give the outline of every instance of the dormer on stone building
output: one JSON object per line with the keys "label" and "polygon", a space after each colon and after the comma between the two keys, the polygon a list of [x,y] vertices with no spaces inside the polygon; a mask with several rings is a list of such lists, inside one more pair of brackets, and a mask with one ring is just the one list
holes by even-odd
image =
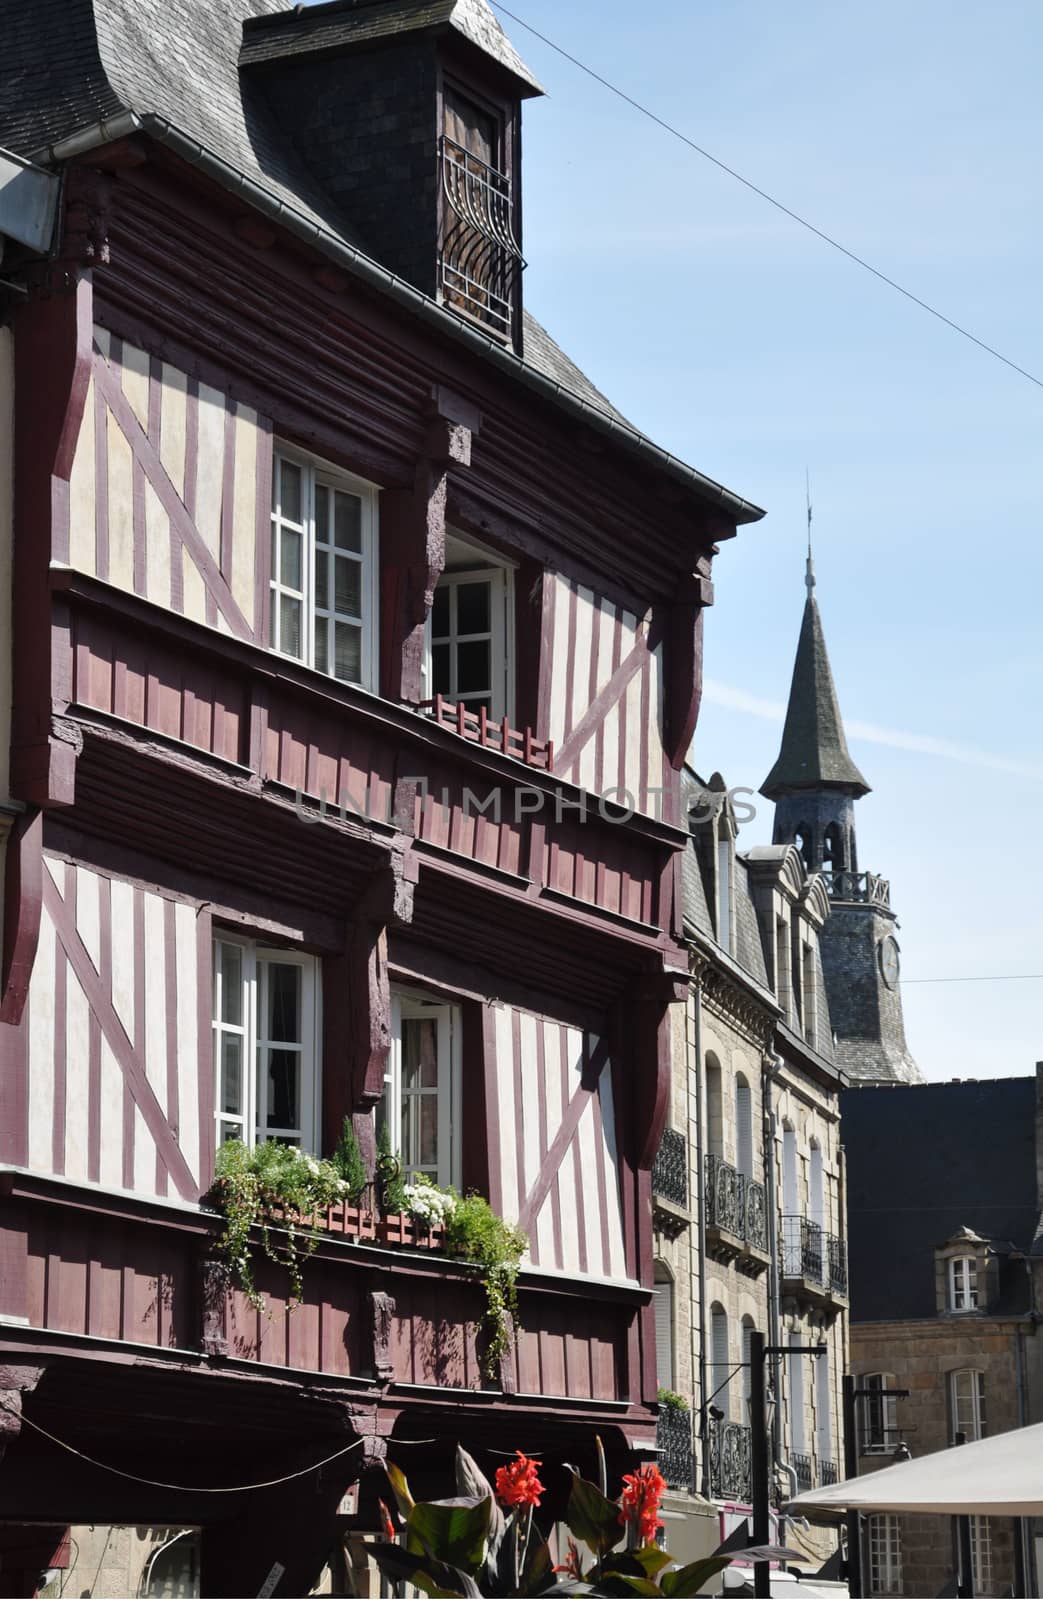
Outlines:
{"label": "dormer on stone building", "polygon": [[240,73],[261,91],[323,193],[361,234],[360,245],[391,272],[517,351],[521,341],[521,101],[543,92],[504,34],[486,0],[333,0],[326,4],[249,18],[244,26]]}

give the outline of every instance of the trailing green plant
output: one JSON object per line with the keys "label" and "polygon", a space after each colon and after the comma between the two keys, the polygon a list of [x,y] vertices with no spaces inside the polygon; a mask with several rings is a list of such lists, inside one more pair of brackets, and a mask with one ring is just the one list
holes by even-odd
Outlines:
{"label": "trailing green plant", "polygon": [[219,1255],[228,1263],[239,1285],[255,1309],[264,1310],[266,1305],[254,1279],[252,1230],[257,1227],[263,1252],[274,1263],[284,1266],[289,1276],[291,1307],[302,1299],[302,1264],[313,1252],[320,1237],[312,1221],[331,1205],[346,1198],[347,1186],[333,1162],[306,1155],[300,1148],[270,1141],[250,1149],[233,1139],[222,1145],[217,1153],[215,1178],[210,1197],[225,1217],[225,1228],[215,1244]]}
{"label": "trailing green plant", "polygon": [[[386,1469],[397,1507],[398,1522],[382,1503],[387,1542],[371,1545],[371,1552],[386,1579],[395,1585],[409,1583],[431,1597],[589,1595],[607,1596],[651,1595],[687,1600],[733,1560],[723,1552],[682,1566],[655,1543],[662,1524],[658,1511],[666,1485],[656,1466],[647,1463],[625,1476],[619,1499],[608,1499],[604,1452],[596,1439],[600,1483],[589,1482],[570,1466],[571,1484],[565,1518],[570,1534],[564,1561],[555,1566],[547,1540],[535,1522],[535,1513],[546,1490],[540,1479],[543,1463],[517,1452],[515,1460],[497,1469],[495,1491],[469,1453],[457,1446],[455,1496],[439,1501],[415,1502],[404,1474],[391,1463]],[[795,1552],[764,1545],[736,1552],[741,1559],[776,1560],[794,1556]]]}
{"label": "trailing green plant", "polygon": [[385,1121],[378,1130],[376,1157],[376,1173],[381,1209],[385,1215],[404,1213],[407,1209],[405,1190],[401,1165],[392,1150],[389,1124]]}
{"label": "trailing green plant", "polygon": [[688,1413],[689,1405],[686,1399],[680,1394],[665,1387],[659,1387],[657,1396],[658,1405],[666,1410],[675,1412]]}
{"label": "trailing green plant", "polygon": [[347,1197],[352,1206],[359,1206],[369,1184],[369,1176],[354,1129],[351,1117],[345,1116],[340,1137],[332,1158],[332,1163],[341,1178],[347,1186]]}
{"label": "trailing green plant", "polygon": [[516,1322],[518,1313],[516,1281],[520,1263],[528,1248],[529,1241],[524,1232],[502,1219],[481,1195],[470,1193],[457,1201],[445,1220],[447,1247],[449,1251],[479,1266],[482,1270],[486,1297],[483,1331],[485,1335],[481,1368],[487,1380],[495,1379],[500,1360],[510,1347],[510,1322]]}

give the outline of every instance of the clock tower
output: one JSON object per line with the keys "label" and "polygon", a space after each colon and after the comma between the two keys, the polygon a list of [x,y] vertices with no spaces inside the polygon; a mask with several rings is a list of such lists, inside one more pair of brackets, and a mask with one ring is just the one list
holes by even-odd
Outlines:
{"label": "clock tower", "polygon": [[779,755],[760,792],[776,804],[773,843],[796,845],[808,870],[823,873],[832,906],[819,940],[838,1064],[853,1081],[923,1081],[906,1043],[899,982],[900,960],[897,917],[891,907],[889,881],[871,872],[859,870],[854,813],[855,802],[870,791],[848,750],[815,594],[815,574],[809,549],[806,577],[807,595]]}

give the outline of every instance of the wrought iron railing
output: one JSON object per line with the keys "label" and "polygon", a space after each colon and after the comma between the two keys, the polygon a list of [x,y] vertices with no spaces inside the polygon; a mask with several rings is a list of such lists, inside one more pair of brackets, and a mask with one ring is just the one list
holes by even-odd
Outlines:
{"label": "wrought iron railing", "polygon": [[802,1216],[782,1216],[783,1276],[789,1278],[803,1278],[819,1284],[824,1284],[823,1263],[823,1231],[819,1225]]}
{"label": "wrought iron railing", "polygon": [[652,1172],[652,1186],[653,1194],[661,1197],[682,1208],[688,1208],[687,1146],[684,1134],[668,1127],[663,1134]]}
{"label": "wrought iron railing", "polygon": [[709,1481],[711,1496],[715,1499],[749,1505],[752,1498],[752,1476],[751,1431],[747,1425],[726,1421],[711,1420],[708,1448]]}
{"label": "wrought iron railing", "polygon": [[705,1157],[706,1225],[719,1228],[763,1251],[767,1250],[766,1196],[764,1186],[747,1177],[718,1156],[710,1154]]}
{"label": "wrought iron railing", "polygon": [[835,1484],[839,1481],[837,1464],[833,1461],[820,1459],[818,1464],[820,1485],[824,1487]]}
{"label": "wrought iron railing", "polygon": [[825,870],[823,874],[829,896],[839,901],[867,903],[890,907],[890,881],[870,872],[838,871]]}
{"label": "wrought iron railing", "polygon": [[803,1453],[792,1452],[789,1459],[795,1473],[798,1492],[806,1492],[812,1489],[814,1481],[813,1467],[811,1458]]}
{"label": "wrought iron railing", "polygon": [[847,1297],[848,1292],[848,1276],[846,1240],[835,1235],[825,1235],[830,1288],[833,1292]]}
{"label": "wrought iron railing", "polygon": [[692,1427],[690,1411],[674,1406],[661,1406],[656,1425],[656,1440],[659,1469],[669,1488],[690,1490],[692,1486],[693,1468]]}
{"label": "wrought iron railing", "polygon": [[524,263],[514,232],[511,182],[508,177],[448,137],[441,138],[441,169],[446,208],[440,266],[442,295],[446,303],[474,317],[504,337],[510,336],[517,280]]}

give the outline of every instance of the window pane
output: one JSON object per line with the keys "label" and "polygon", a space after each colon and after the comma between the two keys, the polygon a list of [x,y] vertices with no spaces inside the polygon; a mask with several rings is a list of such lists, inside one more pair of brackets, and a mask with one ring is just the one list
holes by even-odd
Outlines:
{"label": "window pane", "polygon": [[328,610],[328,572],[329,556],[325,550],[316,550],[315,557],[315,605],[318,610]]}
{"label": "window pane", "polygon": [[358,617],[362,614],[361,591],[362,567],[360,562],[344,557],[336,557],[335,578],[336,612],[340,615]]}
{"label": "window pane", "polygon": [[267,965],[268,987],[268,1002],[267,1037],[269,1041],[298,1043],[301,1039],[301,971],[299,967],[284,963],[271,963]]}
{"label": "window pane", "polygon": [[315,484],[315,536],[318,543],[329,544],[329,491],[323,484]]}
{"label": "window pane", "polygon": [[243,997],[242,950],[238,946],[230,944],[220,944],[221,1003],[221,1022],[235,1026],[242,1026],[243,1016]]}
{"label": "window pane", "polygon": [[237,1035],[225,1034],[222,1039],[222,1057],[221,1061],[222,1083],[221,1106],[224,1113],[236,1116],[241,1116],[243,1111],[242,1096],[242,1038]]}
{"label": "window pane", "polygon": [[269,1054],[268,1081],[268,1107],[267,1116],[269,1128],[293,1129],[299,1126],[299,1079],[300,1057],[298,1051],[282,1050],[270,1050]]}
{"label": "window pane", "polygon": [[320,617],[315,620],[314,637],[314,667],[321,672],[328,673],[329,669],[328,658],[328,635],[329,627],[328,618]]}
{"label": "window pane", "polygon": [[234,1139],[243,1139],[244,1129],[239,1123],[221,1122],[219,1126],[219,1145]]}
{"label": "window pane", "polygon": [[283,586],[297,590],[302,590],[302,536],[298,533],[283,527],[280,537],[280,560],[279,571],[280,581]]}
{"label": "window pane", "polygon": [[427,1088],[436,1089],[438,1085],[438,1037],[437,1022],[433,1019],[404,1019],[402,1026],[402,1086],[405,1091]]}
{"label": "window pane", "polygon": [[302,652],[301,619],[301,601],[282,595],[279,599],[280,631],[280,650],[284,653],[300,660]]}
{"label": "window pane", "polygon": [[450,632],[450,607],[449,588],[442,586],[435,589],[432,613],[432,631],[433,637],[440,638],[448,636]]}
{"label": "window pane", "polygon": [[361,522],[362,502],[358,497],[339,492],[335,496],[335,542],[338,549],[361,553],[362,548],[362,531]]}
{"label": "window pane", "polygon": [[461,695],[472,693],[487,693],[491,687],[491,647],[488,641],[460,644],[457,648],[457,692]]}
{"label": "window pane", "polygon": [[491,586],[487,581],[457,585],[457,633],[462,634],[485,633],[490,630],[490,616]]}
{"label": "window pane", "polygon": [[359,627],[338,622],[335,628],[335,677],[344,682],[357,683],[361,681],[362,669],[362,633]]}
{"label": "window pane", "polygon": [[432,646],[432,693],[447,696],[451,693],[451,677],[450,673],[451,653],[451,647],[448,643]]}
{"label": "window pane", "polygon": [[281,501],[280,510],[283,518],[297,523],[301,523],[301,469],[293,463],[283,460],[280,464]]}
{"label": "window pane", "polygon": [[402,1115],[402,1164],[407,1172],[421,1168],[437,1169],[438,1155],[438,1101],[436,1095],[410,1095],[404,1099]]}

